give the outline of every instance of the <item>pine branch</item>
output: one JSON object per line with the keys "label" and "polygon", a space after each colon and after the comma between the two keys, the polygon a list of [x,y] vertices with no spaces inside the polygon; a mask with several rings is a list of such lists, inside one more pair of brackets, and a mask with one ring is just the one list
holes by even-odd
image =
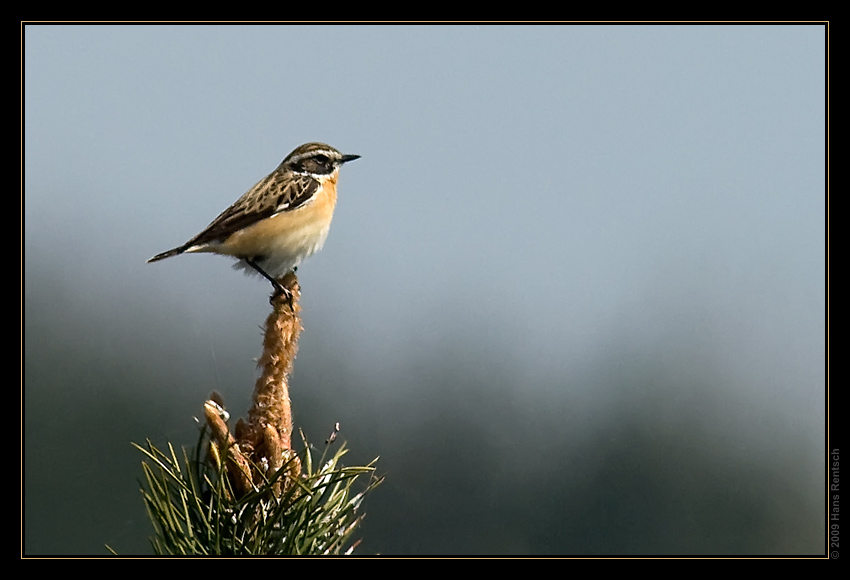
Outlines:
{"label": "pine branch", "polygon": [[[135,445],[145,454],[143,498],[157,535],[152,540],[154,551],[161,555],[312,555],[349,554],[356,545],[350,538],[363,517],[358,511],[365,494],[381,482],[374,475],[376,459],[367,466],[345,467],[339,463],[346,451],[343,445],[326,461],[325,456],[337,432],[329,439],[317,468],[306,440],[301,455],[292,450],[292,414],[289,396],[289,380],[302,327],[299,312],[300,287],[293,272],[278,282],[287,290],[271,296],[272,311],[266,322],[262,355],[258,362],[262,372],[254,388],[253,403],[246,421],[239,419],[232,433],[228,425],[229,416],[219,395],[213,393],[204,405],[205,423],[193,452],[183,450],[181,459],[169,442],[167,451],[161,451],[148,441],[146,447]],[[366,473],[370,479],[361,492],[354,492],[354,483]]]}
{"label": "pine branch", "polygon": [[[148,441],[146,447],[136,446],[148,458],[144,464],[143,498],[156,533],[151,542],[156,555],[331,555],[350,554],[357,545],[351,536],[364,517],[360,510],[364,496],[382,481],[374,476],[376,460],[365,466],[344,467],[340,461],[347,451],[343,445],[328,459],[323,455],[316,464],[307,441],[299,462],[305,470],[283,494],[278,493],[280,479],[287,477],[290,466],[285,465],[252,492],[238,498],[226,469],[217,468],[196,455],[208,440],[209,432],[203,429],[194,455],[184,451],[180,459],[172,445],[164,452]],[[368,483],[358,492],[354,486],[362,475],[368,475]]]}

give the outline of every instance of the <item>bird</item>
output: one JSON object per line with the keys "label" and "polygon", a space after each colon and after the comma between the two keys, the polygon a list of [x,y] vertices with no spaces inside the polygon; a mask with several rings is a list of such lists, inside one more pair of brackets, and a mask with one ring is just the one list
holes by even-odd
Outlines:
{"label": "bird", "polygon": [[324,143],[310,142],[299,146],[286,156],[274,171],[258,182],[210,223],[205,229],[182,245],[158,254],[149,259],[150,263],[186,253],[213,253],[233,257],[239,261],[233,266],[248,273],[257,272],[273,284],[276,293],[291,294],[277,280],[295,269],[307,258],[321,249],[328,235],[337,199],[337,183],[340,167],[345,163],[358,159],[360,155],[344,154]]}

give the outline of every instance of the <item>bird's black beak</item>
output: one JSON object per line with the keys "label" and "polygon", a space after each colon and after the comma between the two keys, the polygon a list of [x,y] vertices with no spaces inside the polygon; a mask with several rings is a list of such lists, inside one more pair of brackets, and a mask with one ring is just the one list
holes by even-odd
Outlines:
{"label": "bird's black beak", "polygon": [[344,163],[355,160],[361,157],[360,155],[349,154],[347,155],[343,155],[340,163]]}

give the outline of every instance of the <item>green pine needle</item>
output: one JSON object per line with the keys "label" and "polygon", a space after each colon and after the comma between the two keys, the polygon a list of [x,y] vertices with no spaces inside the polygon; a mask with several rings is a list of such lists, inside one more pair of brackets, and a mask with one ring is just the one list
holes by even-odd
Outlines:
{"label": "green pine needle", "polygon": [[[201,459],[207,435],[204,430],[191,456],[184,448],[181,459],[171,444],[163,452],[147,440],[147,448],[134,444],[144,454],[142,491],[145,504],[156,532],[151,541],[156,555],[349,555],[359,542],[352,542],[353,533],[362,520],[364,514],[358,513],[365,495],[382,481],[374,476],[376,459],[366,466],[345,467],[339,462],[347,451],[342,445],[330,459],[325,459],[326,448],[315,471],[310,446],[305,442],[305,451],[301,454],[302,474],[295,484],[283,486],[285,491],[277,498],[275,482],[286,474],[290,465],[286,464],[263,485],[244,497],[237,498],[224,470],[217,470]],[[354,493],[355,483],[365,473],[369,480],[360,492]]]}

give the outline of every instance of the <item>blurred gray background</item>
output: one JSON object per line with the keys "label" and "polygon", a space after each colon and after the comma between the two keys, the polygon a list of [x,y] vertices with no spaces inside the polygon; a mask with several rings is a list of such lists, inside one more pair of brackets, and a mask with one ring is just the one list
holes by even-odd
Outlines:
{"label": "blurred gray background", "polygon": [[141,456],[130,441],[193,445],[204,398],[217,389],[237,417],[249,408],[270,286],[232,270],[228,258],[192,254],[148,266],[148,257],[188,240],[302,142],[320,140],[363,158],[342,168],[336,217],[325,249],[300,267],[304,329],[291,389],[296,423],[319,448],[337,421],[354,465],[377,457],[386,482],[368,497],[359,554],[821,554],[825,549],[825,29],[820,26],[33,26],[24,33],[24,554],[62,554],[149,553],[150,526],[138,490]]}

